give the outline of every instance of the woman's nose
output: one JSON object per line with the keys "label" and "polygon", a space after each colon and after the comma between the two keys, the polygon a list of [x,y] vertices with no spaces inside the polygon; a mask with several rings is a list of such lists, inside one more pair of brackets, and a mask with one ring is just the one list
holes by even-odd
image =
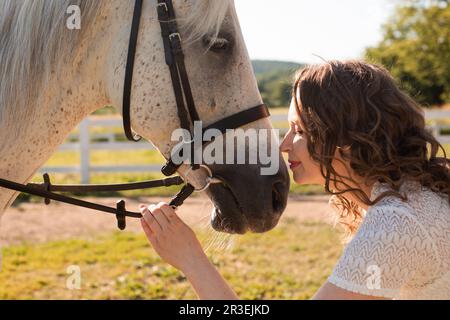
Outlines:
{"label": "woman's nose", "polygon": [[290,136],[290,135],[289,131],[284,137],[282,142],[280,146],[280,151],[286,153],[290,152],[292,148],[292,140]]}

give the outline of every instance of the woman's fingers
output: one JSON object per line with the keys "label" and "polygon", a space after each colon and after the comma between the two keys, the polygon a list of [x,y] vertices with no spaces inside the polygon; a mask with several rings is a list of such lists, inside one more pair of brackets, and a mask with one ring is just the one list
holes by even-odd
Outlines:
{"label": "woman's fingers", "polygon": [[141,225],[145,233],[153,245],[156,245],[157,243],[157,241],[154,232],[152,232],[149,226],[145,220],[146,219],[141,219]]}
{"label": "woman's fingers", "polygon": [[170,225],[172,221],[178,218],[175,213],[173,208],[164,203],[161,203],[157,205],[152,205],[148,207],[141,205],[140,209],[143,214],[143,217],[151,229],[155,232],[164,231],[168,230]]}
{"label": "woman's fingers", "polygon": [[178,216],[173,208],[166,204],[160,203],[159,205],[147,206],[141,205],[140,209],[143,215],[141,222],[143,229],[156,252],[160,255],[162,259],[178,269],[182,270],[190,266],[192,261],[186,259],[186,257],[196,257],[201,256],[202,252],[201,244],[198,241],[194,233]]}
{"label": "woman's fingers", "polygon": [[[165,203],[159,203],[152,212],[160,225],[162,226],[163,230],[167,230],[166,229],[170,223],[170,219],[168,215],[166,214],[168,213],[167,208]],[[163,209],[164,206],[164,211]]]}
{"label": "woman's fingers", "polygon": [[140,207],[141,212],[144,220],[150,229],[154,234],[159,234],[162,230],[162,228],[151,211],[153,206],[149,206],[151,207]]}
{"label": "woman's fingers", "polygon": [[180,220],[175,211],[172,207],[165,203],[161,203],[160,206],[160,208],[164,214],[167,219],[168,222],[171,223],[175,222],[179,222]]}

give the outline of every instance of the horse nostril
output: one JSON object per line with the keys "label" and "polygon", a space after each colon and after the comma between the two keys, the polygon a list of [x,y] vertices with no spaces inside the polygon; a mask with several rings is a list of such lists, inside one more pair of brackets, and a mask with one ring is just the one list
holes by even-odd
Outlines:
{"label": "horse nostril", "polygon": [[273,185],[272,190],[272,204],[273,212],[276,213],[281,213],[284,209],[284,203],[282,195],[280,190],[283,190],[283,184],[279,182],[278,182]]}

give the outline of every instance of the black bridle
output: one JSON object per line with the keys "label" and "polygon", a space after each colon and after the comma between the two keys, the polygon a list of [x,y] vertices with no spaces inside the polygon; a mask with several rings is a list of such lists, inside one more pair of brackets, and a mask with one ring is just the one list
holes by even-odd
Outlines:
{"label": "black bridle", "polygon": [[[169,178],[158,180],[124,184],[102,185],[53,185],[48,174],[44,174],[44,183],[23,185],[9,180],[0,179],[0,187],[44,198],[47,205],[52,200],[116,215],[119,229],[124,230],[126,226],[126,217],[139,218],[143,216],[138,212],[127,211],[124,200],[118,201],[115,208],[101,205],[62,195],[55,192],[73,192],[77,193],[137,190],[178,185],[184,185],[180,192],[171,200],[170,205],[175,208],[181,206],[186,199],[196,190],[194,186],[180,176],[170,177],[175,174],[182,164],[175,164],[173,160],[169,159],[162,169],[162,173]],[[160,23],[164,46],[166,63],[169,67],[180,123],[180,127],[192,133],[192,127],[195,121],[200,121],[192,93],[185,65],[181,41],[172,0],[158,0],[157,12]],[[130,109],[133,74],[142,10],[143,0],[136,0],[131,31],[125,77],[123,100],[123,122],[125,134],[129,140],[138,142],[141,138],[132,132],[131,125]],[[245,125],[270,116],[268,109],[265,105],[260,105],[233,115],[210,125],[202,130],[217,129],[224,135],[227,129],[236,129]],[[209,174],[206,185],[202,190],[206,190],[213,179],[213,175],[208,167],[196,164],[191,160],[191,170],[206,168]]]}

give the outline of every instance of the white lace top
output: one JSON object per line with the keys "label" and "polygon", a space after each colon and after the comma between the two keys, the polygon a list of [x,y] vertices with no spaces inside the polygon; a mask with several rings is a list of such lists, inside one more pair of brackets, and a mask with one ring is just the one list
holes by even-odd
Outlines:
{"label": "white lace top", "polygon": [[[343,254],[334,269],[328,281],[337,286],[346,290],[366,295],[397,299],[450,299],[450,209],[448,196],[433,192],[428,188],[423,187],[417,182],[404,182],[400,189],[400,193],[406,193],[408,199],[405,203],[397,197],[389,196],[369,208],[357,232],[345,249]],[[387,184],[376,183],[372,190],[371,201],[383,192],[389,190]]]}

